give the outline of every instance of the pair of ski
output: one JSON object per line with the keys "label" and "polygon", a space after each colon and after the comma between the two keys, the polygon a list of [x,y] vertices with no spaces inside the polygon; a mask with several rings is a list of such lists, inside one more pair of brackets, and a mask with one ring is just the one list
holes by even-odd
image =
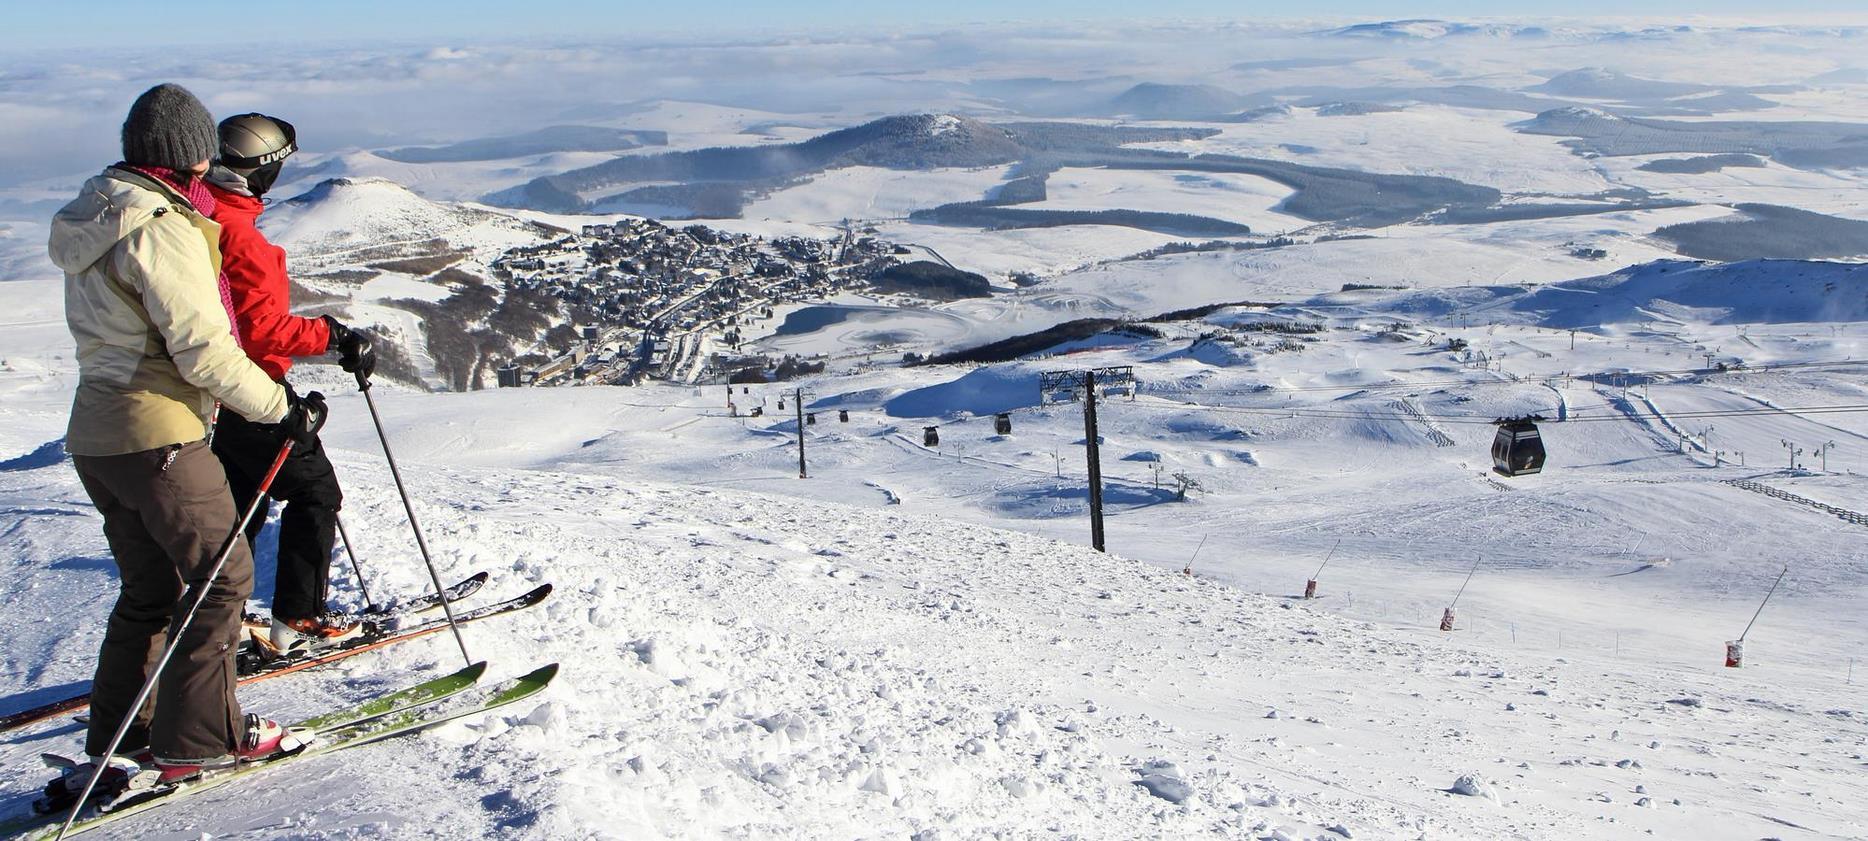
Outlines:
{"label": "pair of ski", "polygon": [[[270,639],[271,618],[251,613],[243,615],[246,637],[236,658],[237,674],[243,678],[284,668],[310,656],[320,656],[358,647],[390,637],[400,636],[404,630],[412,630],[403,624],[403,620],[442,607],[442,597],[429,593],[393,606],[378,605],[357,614],[362,632],[355,637],[342,643],[320,647],[312,651],[283,651],[273,646]],[[445,600],[452,605],[473,595],[487,582],[489,574],[483,571],[449,586],[445,591]]]}
{"label": "pair of ski", "polygon": [[[367,622],[380,624],[398,617],[428,612],[441,606],[442,597],[433,592],[395,604],[374,605],[354,615]],[[446,602],[456,603],[477,593],[489,578],[490,573],[482,571],[452,584],[444,590]],[[256,627],[269,626],[270,619],[260,614],[246,613],[242,618],[247,625]]]}
{"label": "pair of ski", "polygon": [[[448,628],[446,618],[436,618],[373,636],[367,636],[351,644],[296,657],[280,657],[252,662],[240,657],[242,666],[239,684],[244,685],[331,663],[394,644],[438,633]],[[0,731],[13,729],[88,707],[90,697],[88,692],[0,717]],[[539,604],[551,593],[552,585],[546,584],[514,598],[456,613],[456,620],[465,623],[509,613]],[[453,590],[475,579],[471,578],[448,589]],[[448,599],[450,603],[457,597],[450,594]],[[477,583],[468,592],[479,589]],[[484,577],[474,576],[483,582]]]}
{"label": "pair of ski", "polygon": [[[137,787],[134,783],[122,790],[95,797],[79,814],[66,836],[94,829],[276,766],[380,741],[512,704],[542,692],[558,673],[558,664],[551,664],[517,678],[483,688],[477,685],[487,666],[483,661],[446,676],[340,708],[291,725],[314,732],[310,743],[291,753],[212,772],[177,782]],[[0,837],[29,833],[32,839],[54,838],[66,814],[62,809],[49,814],[35,812],[0,821]],[[49,765],[68,767],[75,761],[48,755]]]}

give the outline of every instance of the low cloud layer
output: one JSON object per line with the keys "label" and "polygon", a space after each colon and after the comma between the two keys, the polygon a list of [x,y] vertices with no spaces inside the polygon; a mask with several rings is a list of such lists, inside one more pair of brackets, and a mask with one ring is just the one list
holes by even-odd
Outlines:
{"label": "low cloud layer", "polygon": [[[1528,85],[1582,65],[1607,65],[1653,77],[1747,83],[1793,82],[1857,65],[1868,31],[1846,28],[1690,28],[1576,24],[1486,29],[1341,30],[1334,23],[1292,22],[1228,26],[1188,24],[973,27],[922,33],[835,32],[754,38],[504,44],[412,43],[336,48],[178,58],[174,52],[110,54],[82,64],[25,58],[0,66],[0,189],[47,183],[66,183],[115,159],[121,115],[138,92],[157,81],[176,81],[195,89],[218,116],[259,109],[288,117],[300,127],[305,148],[315,152],[441,142],[515,133],[565,121],[626,127],[639,104],[668,99],[697,101],[853,123],[880,114],[939,109],[978,114],[1079,112],[1138,81],[1211,84],[1242,93],[1304,83],[1343,85],[1480,83],[1504,87]],[[1769,55],[1768,63],[1733,60],[1740,54]]]}

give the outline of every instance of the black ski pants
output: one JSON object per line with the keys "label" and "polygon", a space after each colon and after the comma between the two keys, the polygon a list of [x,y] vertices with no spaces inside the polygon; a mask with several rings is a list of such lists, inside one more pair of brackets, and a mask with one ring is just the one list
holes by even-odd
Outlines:
{"label": "black ski pants", "polygon": [[[308,451],[295,447],[270,488],[269,501],[282,501],[272,606],[273,616],[283,619],[312,618],[325,612],[337,517],[343,498],[333,467],[319,441]],[[251,502],[281,444],[279,425],[255,423],[223,408],[213,438],[213,450],[224,465],[235,503],[243,509]],[[268,509],[263,507],[248,525],[247,537],[255,552]]]}

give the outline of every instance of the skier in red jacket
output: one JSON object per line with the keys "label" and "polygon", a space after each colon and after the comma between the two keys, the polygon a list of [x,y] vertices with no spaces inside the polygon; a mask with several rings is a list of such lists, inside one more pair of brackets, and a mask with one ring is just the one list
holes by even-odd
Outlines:
{"label": "skier in red jacket", "polygon": [[[256,226],[265,195],[277,178],[285,159],[297,150],[295,129],[284,121],[253,112],[229,118],[219,123],[220,157],[208,175],[208,185],[218,204],[212,219],[221,225],[220,246],[237,336],[249,359],[282,384],[294,358],[338,352],[340,366],[366,383],[376,361],[368,339],[329,316],[310,318],[291,315],[285,251],[269,242]],[[269,643],[282,651],[319,648],[358,636],[364,627],[353,619],[328,612],[327,589],[342,494],[332,465],[318,441],[310,447],[295,448],[272,485],[268,496],[285,503],[280,518]],[[273,424],[256,423],[224,408],[211,444],[227,472],[236,503],[243,508],[251,502],[277,448],[278,434]],[[257,539],[267,517],[254,517],[246,533],[257,555]]]}

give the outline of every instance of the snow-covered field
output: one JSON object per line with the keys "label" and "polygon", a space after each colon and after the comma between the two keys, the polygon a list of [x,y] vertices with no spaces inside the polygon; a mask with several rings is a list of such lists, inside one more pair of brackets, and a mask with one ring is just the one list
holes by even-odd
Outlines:
{"label": "snow-covered field", "polygon": [[1560,138],[1519,134],[1508,125],[1529,116],[1518,112],[1472,110],[1433,105],[1409,105],[1403,111],[1349,116],[1319,116],[1316,109],[1299,108],[1286,115],[1240,125],[1216,124],[1223,132],[1205,140],[1141,145],[1183,152],[1217,153],[1286,160],[1313,165],[1447,177],[1513,192],[1588,194],[1612,187],[1592,161],[1580,158],[1558,144]]}
{"label": "snow-covered field", "polygon": [[912,211],[950,203],[979,200],[1005,179],[1009,166],[984,167],[975,169],[895,170],[859,166],[836,169],[810,179],[808,183],[781,190],[748,205],[741,214],[746,220],[775,220],[789,222],[815,222],[834,225],[845,219],[862,222],[905,218]]}
{"label": "snow-covered field", "polygon": [[1199,215],[1245,224],[1256,234],[1273,235],[1309,226],[1310,221],[1276,211],[1277,206],[1292,194],[1292,189],[1257,176],[1229,173],[1186,173],[1078,168],[1064,168],[1048,177],[1046,201],[1023,206],[1039,209],[1078,210],[1126,209]]}

